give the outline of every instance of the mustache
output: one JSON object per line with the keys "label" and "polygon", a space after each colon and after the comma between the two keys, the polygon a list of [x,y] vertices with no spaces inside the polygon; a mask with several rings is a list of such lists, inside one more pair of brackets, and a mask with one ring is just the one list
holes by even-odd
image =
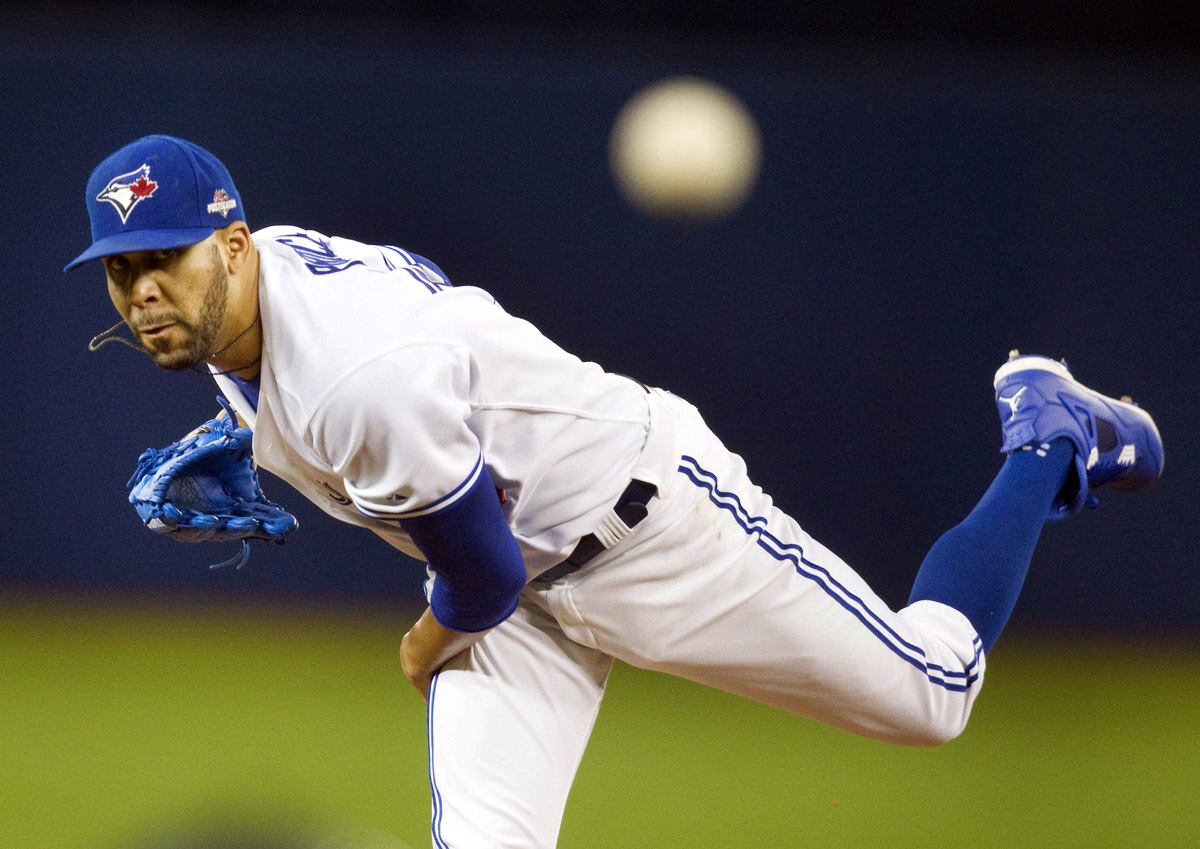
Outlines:
{"label": "mustache", "polygon": [[129,323],[130,328],[135,332],[139,332],[145,329],[162,325],[174,323],[187,326],[187,323],[179,313],[170,311],[162,311],[164,312],[148,313],[143,315],[135,322]]}

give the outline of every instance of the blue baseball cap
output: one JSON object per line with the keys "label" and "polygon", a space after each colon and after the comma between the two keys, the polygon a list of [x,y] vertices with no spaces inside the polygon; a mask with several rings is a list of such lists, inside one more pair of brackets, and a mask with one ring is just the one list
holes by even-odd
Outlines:
{"label": "blue baseball cap", "polygon": [[106,157],[91,174],[86,192],[93,244],[64,268],[66,272],[88,261],[119,253],[185,247],[202,241],[235,220],[246,221],[241,199],[225,166],[213,154],[186,140],[164,135],[150,135],[137,140]]}

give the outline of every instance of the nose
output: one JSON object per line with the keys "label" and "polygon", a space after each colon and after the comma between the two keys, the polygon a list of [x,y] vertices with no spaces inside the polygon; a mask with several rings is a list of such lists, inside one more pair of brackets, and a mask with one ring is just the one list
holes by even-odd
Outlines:
{"label": "nose", "polygon": [[162,292],[150,270],[140,270],[135,272],[129,291],[129,302],[131,306],[143,309],[157,305],[162,298]]}

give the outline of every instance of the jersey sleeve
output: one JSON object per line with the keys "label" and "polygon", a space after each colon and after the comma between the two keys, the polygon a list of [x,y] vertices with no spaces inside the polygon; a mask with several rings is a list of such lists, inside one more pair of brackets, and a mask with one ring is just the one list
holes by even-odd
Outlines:
{"label": "jersey sleeve", "polygon": [[468,632],[487,630],[507,618],[514,610],[527,576],[520,550],[509,528],[477,440],[465,424],[470,410],[470,360],[465,351],[450,346],[424,345],[399,350],[366,364],[344,379],[322,401],[310,427],[315,448],[343,478],[346,491],[360,513],[379,520],[397,522],[423,553],[436,575],[430,603],[436,620],[449,629]]}
{"label": "jersey sleeve", "polygon": [[424,344],[398,348],[361,365],[344,377],[321,399],[310,421],[309,434],[316,452],[342,477],[347,493],[360,513],[373,518],[396,520],[416,518],[447,508],[468,493],[482,469],[481,445],[466,423],[470,413],[470,357],[466,349],[444,344]]}

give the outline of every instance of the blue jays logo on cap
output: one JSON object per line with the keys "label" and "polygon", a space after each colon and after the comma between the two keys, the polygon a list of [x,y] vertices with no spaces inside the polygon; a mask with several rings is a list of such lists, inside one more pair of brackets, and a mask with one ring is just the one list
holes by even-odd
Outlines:
{"label": "blue jays logo on cap", "polygon": [[244,207],[229,172],[215,156],[192,142],[165,135],[150,135],[132,142],[104,159],[91,174],[86,193],[93,242],[91,246],[65,267],[67,271],[87,261],[122,253],[187,247],[207,239],[216,229],[225,227],[234,221],[245,221]]}
{"label": "blue jays logo on cap", "polygon": [[114,178],[95,198],[109,202],[117,209],[123,223],[127,222],[129,215],[137,204],[153,195],[159,184],[149,180],[150,168],[144,162],[141,167],[133,171]]}

